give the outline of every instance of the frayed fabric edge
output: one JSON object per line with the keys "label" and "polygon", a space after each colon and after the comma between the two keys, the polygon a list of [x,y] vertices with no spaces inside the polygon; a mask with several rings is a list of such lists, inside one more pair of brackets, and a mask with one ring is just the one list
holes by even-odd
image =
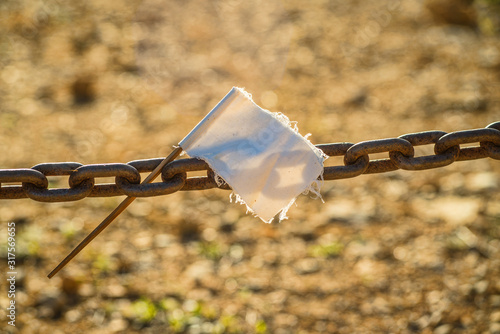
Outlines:
{"label": "frayed fabric edge", "polygon": [[[324,184],[323,171],[322,171],[316,180],[311,183],[306,189],[299,194],[307,195],[310,193],[314,194],[313,199],[320,199],[324,203],[325,203],[321,195],[320,191],[323,184]],[[240,195],[233,191],[229,196],[230,202],[231,204],[233,201],[233,196],[235,204],[240,204],[246,206],[246,212],[268,224],[272,223],[275,217],[267,220],[257,215],[247,204]],[[287,213],[291,206],[295,203],[298,196],[292,198],[288,204],[275,214],[278,215],[279,213],[278,220],[279,223],[284,220],[288,219]],[[226,180],[215,171],[208,159],[201,157],[195,157],[206,162],[212,170],[214,174],[214,179],[216,183],[219,187],[225,184],[229,184]],[[318,151],[322,152],[326,156],[321,150]]]}
{"label": "frayed fabric edge", "polygon": [[324,171],[322,171],[316,180],[311,183],[308,188],[305,189],[302,193],[303,195],[307,195],[311,192],[314,196],[310,198],[314,199],[318,199],[318,198],[323,202],[321,203],[326,203],[323,199],[320,191],[324,183],[324,177],[323,175]]}
{"label": "frayed fabric edge", "polygon": [[246,214],[250,213],[253,216],[260,219],[264,222],[267,223],[271,223],[274,218],[272,218],[268,221],[257,215],[247,204],[240,195],[239,195],[233,191],[229,196],[230,202],[231,204],[233,201],[233,196],[235,204],[240,204],[245,206],[246,208]]}
{"label": "frayed fabric edge", "polygon": [[[271,218],[272,219],[267,220],[261,217],[254,212],[239,195],[233,192],[229,195],[230,202],[232,203],[234,197],[234,202],[237,204],[245,205],[247,215],[249,212],[253,216],[260,219],[261,220],[265,223],[270,224],[272,223],[275,217]],[[286,215],[286,214],[288,210],[294,203],[296,199],[297,198],[293,198],[290,202],[289,204],[288,204],[278,212],[279,214],[278,222],[282,222],[281,221],[289,218]]]}
{"label": "frayed fabric edge", "polygon": [[[298,121],[291,121],[287,116],[280,112],[272,112],[265,110],[268,112],[277,120],[303,138],[311,148],[311,149],[317,153],[321,164],[324,165],[324,161],[330,157],[323,152],[323,151],[312,144],[308,138],[311,134],[309,133],[303,136],[299,133],[298,125]],[[306,195],[310,193],[314,194],[313,200],[319,198],[324,203],[323,199],[320,192],[321,188],[324,183],[323,173],[323,169],[318,177],[318,178],[309,185],[301,194]],[[245,205],[246,209],[246,213],[250,213],[254,216],[269,224],[274,220],[274,217],[268,220],[266,220],[256,214],[238,194],[232,192],[229,196],[231,204],[233,200],[233,195],[235,198],[235,203]],[[288,219],[286,214],[290,208],[295,202],[298,196],[296,196],[283,208],[277,212],[278,216],[279,222]],[[212,167],[210,161],[202,157],[198,157],[196,158],[201,159],[207,163],[214,173],[214,179],[217,185],[220,186],[224,184],[228,184]],[[247,92],[244,88],[233,87],[237,89],[251,101],[255,104],[251,94]],[[256,104],[260,108],[262,108]]]}

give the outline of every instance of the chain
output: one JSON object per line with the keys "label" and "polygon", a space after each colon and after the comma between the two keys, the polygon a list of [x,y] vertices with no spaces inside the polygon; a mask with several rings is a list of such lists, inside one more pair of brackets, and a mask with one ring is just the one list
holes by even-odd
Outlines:
{"label": "chain", "polygon": [[[52,163],[42,163],[31,168],[11,169],[0,169],[0,199],[15,199],[28,198],[43,202],[57,202],[74,201],[89,197],[106,197],[126,195],[132,197],[148,197],[170,194],[178,191],[201,190],[214,188],[231,189],[227,184],[217,184],[214,173],[204,161],[192,158],[175,160],[164,167],[161,174],[161,182],[141,184],[141,173],[151,172],[160,164],[163,158],[131,161],[125,164],[117,163],[84,165],[74,162]],[[363,174],[380,173],[398,170],[423,170],[446,166],[456,161],[490,158],[500,160],[500,122],[495,122],[482,129],[467,130],[448,133],[440,131],[428,131],[403,135],[397,138],[364,141],[356,144],[350,143],[334,143],[317,145],[327,156],[344,156],[344,166],[325,166],[323,180],[335,180],[355,177]],[[49,188],[48,176],[69,176],[68,183],[70,188]],[[433,144],[435,154],[415,157],[414,146]],[[115,177],[115,184],[95,184],[95,179],[100,177]],[[370,160],[369,154],[388,152],[389,158]],[[198,177],[187,177],[187,172],[206,171],[206,176]],[[479,146],[460,148],[461,144],[479,143]]]}

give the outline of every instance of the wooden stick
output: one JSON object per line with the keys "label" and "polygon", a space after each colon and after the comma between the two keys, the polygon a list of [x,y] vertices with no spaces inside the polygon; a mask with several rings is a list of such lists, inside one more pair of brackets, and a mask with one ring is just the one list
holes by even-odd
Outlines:
{"label": "wooden stick", "polygon": [[[125,200],[120,203],[118,207],[114,210],[75,248],[72,251],[63,261],[48,274],[49,279],[55,275],[67,264],[86,246],[127,208],[136,198],[128,196]],[[142,183],[143,184],[150,183],[160,174],[163,167],[168,163],[174,160],[182,151],[182,147],[176,147],[151,173]]]}

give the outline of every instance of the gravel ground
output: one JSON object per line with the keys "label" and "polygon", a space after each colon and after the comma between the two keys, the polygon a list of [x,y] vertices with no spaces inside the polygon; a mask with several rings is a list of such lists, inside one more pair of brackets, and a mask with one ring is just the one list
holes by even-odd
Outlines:
{"label": "gravel ground", "polygon": [[[243,206],[229,202],[229,192],[220,189],[181,193],[138,200],[56,277],[47,280],[47,273],[120,202],[122,198],[91,198],[69,203],[40,203],[29,200],[0,200],[2,268],[7,269],[7,222],[16,222],[16,327],[9,326],[4,314],[8,305],[6,274],[0,282],[1,329],[8,333],[373,333],[500,333],[500,161],[482,159],[422,172],[401,171],[326,182],[322,190],[324,202],[302,195],[282,223],[266,224],[246,214]],[[351,142],[392,137],[425,130],[453,131],[483,127],[500,119],[500,47],[496,1],[433,0],[333,1],[152,0],[68,2],[60,0],[0,1],[0,96],[0,168],[26,168],[42,162],[77,161],[84,164],[128,161],[163,156],[234,86],[245,87],[263,107],[287,114],[314,143]],[[53,186],[66,187],[64,178],[50,178]],[[432,147],[423,146],[418,154],[432,154]]]}

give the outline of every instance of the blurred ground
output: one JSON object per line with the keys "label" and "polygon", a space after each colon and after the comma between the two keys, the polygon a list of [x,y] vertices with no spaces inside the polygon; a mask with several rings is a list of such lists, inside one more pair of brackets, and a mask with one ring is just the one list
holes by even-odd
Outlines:
{"label": "blurred ground", "polygon": [[[0,169],[29,167],[42,162],[77,161],[85,164],[126,161],[163,156],[235,85],[246,87],[259,105],[287,114],[314,143],[369,140],[431,129],[451,131],[483,127],[500,119],[500,49],[495,1],[450,1],[384,0],[376,2],[315,0],[309,1],[138,1],[1,1],[0,9]],[[17,327],[13,330],[2,315],[1,330],[23,333],[243,333],[500,333],[500,161],[479,160],[423,172],[395,172],[326,183],[322,192],[326,203],[301,196],[283,223],[267,225],[245,214],[243,206],[229,203],[228,192],[220,190],[186,193],[139,200],[56,277],[48,281],[46,275],[122,198],[86,199],[71,203],[42,204],[30,200],[0,201],[2,267],[6,260],[7,221],[17,222]],[[0,302],[3,315],[8,302],[5,279],[0,280]]]}

